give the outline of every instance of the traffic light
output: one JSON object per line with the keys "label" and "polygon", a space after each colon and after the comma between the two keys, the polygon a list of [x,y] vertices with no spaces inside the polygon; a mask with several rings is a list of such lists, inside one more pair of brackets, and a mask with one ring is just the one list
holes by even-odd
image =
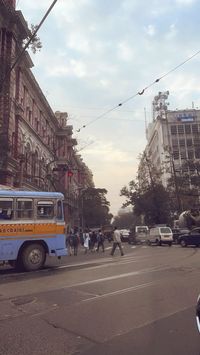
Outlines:
{"label": "traffic light", "polygon": [[73,172],[69,170],[67,173],[68,177],[72,177],[73,176]]}

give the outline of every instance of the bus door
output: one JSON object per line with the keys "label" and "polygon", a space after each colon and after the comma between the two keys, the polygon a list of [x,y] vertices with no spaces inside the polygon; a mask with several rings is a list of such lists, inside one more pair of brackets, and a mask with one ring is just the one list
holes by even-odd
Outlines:
{"label": "bus door", "polygon": [[10,258],[15,257],[15,256],[17,252],[17,248],[13,249],[13,245],[15,240],[16,234],[15,225],[13,224],[14,206],[14,202],[13,198],[2,197],[1,199],[0,197],[0,260],[4,260]]}

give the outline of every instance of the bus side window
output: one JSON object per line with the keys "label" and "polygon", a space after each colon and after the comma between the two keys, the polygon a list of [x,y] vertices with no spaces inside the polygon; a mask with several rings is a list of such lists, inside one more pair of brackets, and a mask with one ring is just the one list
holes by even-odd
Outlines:
{"label": "bus side window", "polygon": [[0,219],[3,220],[11,220],[13,217],[13,202],[12,200],[0,199]]}
{"label": "bus side window", "polygon": [[33,217],[33,200],[23,199],[18,199],[17,202],[17,207],[16,212],[18,220],[19,219],[32,219]]}
{"label": "bus side window", "polygon": [[54,206],[53,202],[48,202],[50,201],[45,202],[41,201],[38,201],[37,208],[37,218],[42,219],[52,219],[54,216]]}
{"label": "bus side window", "polygon": [[61,201],[59,200],[57,203],[57,218],[58,220],[62,220],[63,218],[63,206]]}

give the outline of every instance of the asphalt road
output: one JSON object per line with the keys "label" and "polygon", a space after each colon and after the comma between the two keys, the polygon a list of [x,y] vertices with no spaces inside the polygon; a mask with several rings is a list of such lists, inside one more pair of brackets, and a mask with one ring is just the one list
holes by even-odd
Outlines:
{"label": "asphalt road", "polygon": [[0,355],[50,354],[61,355],[67,354],[96,355],[147,355],[200,355],[200,336],[197,331],[195,320],[195,306],[197,297],[200,292],[200,248],[182,248],[178,246],[149,247],[143,246],[132,247],[124,244],[125,255],[121,257],[117,250],[114,257],[110,257],[110,246],[108,243],[105,253],[98,253],[84,255],[81,249],[77,257],[71,256],[58,261],[48,258],[45,270],[32,273],[16,273],[12,269],[0,268]]}

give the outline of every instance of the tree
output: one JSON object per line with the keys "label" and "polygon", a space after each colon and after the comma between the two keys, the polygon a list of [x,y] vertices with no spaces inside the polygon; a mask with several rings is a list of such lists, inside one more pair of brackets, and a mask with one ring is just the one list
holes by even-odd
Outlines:
{"label": "tree", "polygon": [[[42,46],[42,44],[39,37],[36,35],[35,35],[30,44],[30,47],[33,53],[35,54],[36,52],[41,50]],[[31,37],[37,29],[38,26],[36,25],[31,24],[30,36],[28,37],[23,41],[23,45],[25,46],[28,41],[29,41]]]}
{"label": "tree", "polygon": [[125,212],[125,211],[122,213],[118,213],[118,215],[114,217],[114,219],[112,223],[113,226],[118,226],[118,228],[123,229],[131,229],[136,225],[140,224],[140,218],[133,213],[133,211],[131,212]]}
{"label": "tree", "polygon": [[109,207],[110,203],[107,200],[105,195],[107,194],[107,190],[103,188],[95,188],[92,187],[88,188],[82,192],[82,207],[83,219],[85,223],[85,225],[89,228],[96,227],[100,227],[103,225],[110,224],[110,222],[112,218],[112,214],[109,213]]}
{"label": "tree", "polygon": [[134,212],[136,216],[144,215],[144,222],[148,225],[159,224],[166,223],[164,224],[170,223],[170,205],[169,194],[160,182],[151,186],[151,185],[144,190],[138,186],[140,185],[134,181],[129,182],[129,187],[123,187],[121,191],[121,196],[125,196],[127,199],[125,205],[132,205]]}
{"label": "tree", "polygon": [[[179,168],[174,169],[172,176],[168,179],[168,189],[171,195],[171,201],[174,202],[174,210],[180,212],[195,207],[199,205],[199,195],[200,173],[200,162],[193,159],[185,159]],[[177,198],[174,194],[174,191],[176,191],[176,195],[178,194],[178,200],[180,201],[178,209],[176,202]]]}
{"label": "tree", "polygon": [[162,170],[157,168],[153,165],[151,160],[151,156],[144,152],[142,156],[136,179],[136,181],[133,180],[129,182],[129,187],[124,186],[121,190],[120,195],[126,197],[127,199],[124,205],[126,206],[131,205],[133,206],[133,210],[136,216],[144,215],[145,224],[149,225],[153,224],[170,223],[170,199],[168,191],[164,188],[161,182],[161,178]]}

